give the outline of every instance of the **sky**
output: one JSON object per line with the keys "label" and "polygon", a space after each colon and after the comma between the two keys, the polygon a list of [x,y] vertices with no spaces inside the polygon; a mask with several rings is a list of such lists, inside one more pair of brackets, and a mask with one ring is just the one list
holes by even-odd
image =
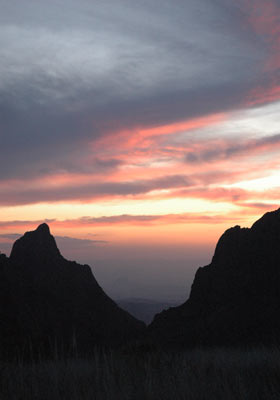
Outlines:
{"label": "sky", "polygon": [[44,221],[48,223],[64,257],[90,264],[97,279],[107,293],[115,299],[130,297],[159,299],[180,302],[187,298],[196,268],[210,263],[218,239],[225,229],[235,225],[249,226],[264,213],[279,207],[280,191],[280,128],[280,0],[114,0],[48,0],[0,0],[0,251],[9,254],[14,239]]}

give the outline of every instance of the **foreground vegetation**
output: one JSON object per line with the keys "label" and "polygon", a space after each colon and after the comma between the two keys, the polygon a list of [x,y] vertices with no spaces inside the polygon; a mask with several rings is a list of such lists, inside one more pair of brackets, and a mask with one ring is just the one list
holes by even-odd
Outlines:
{"label": "foreground vegetation", "polygon": [[169,353],[155,352],[150,354],[130,352],[96,352],[95,357],[90,360],[75,359],[67,360],[57,360],[28,363],[1,363],[0,394],[1,400],[96,400],[211,400],[267,400],[280,398],[280,349],[233,350],[213,349],[211,350],[195,350],[178,353]]}

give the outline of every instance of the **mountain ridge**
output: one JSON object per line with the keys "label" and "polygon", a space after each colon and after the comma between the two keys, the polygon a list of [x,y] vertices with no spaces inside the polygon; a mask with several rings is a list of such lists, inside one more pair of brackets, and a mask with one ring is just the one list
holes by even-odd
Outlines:
{"label": "mountain ridge", "polygon": [[256,343],[265,344],[279,341],[280,325],[278,316],[280,312],[280,209],[267,213],[253,224],[251,228],[243,228],[236,226],[225,231],[218,241],[211,263],[198,269],[193,282],[189,299],[180,306],[171,308],[156,315],[149,328],[150,334],[167,344],[192,346],[197,345],[243,345]]}
{"label": "mountain ridge", "polygon": [[84,353],[88,353],[97,345],[115,345],[124,343],[141,335],[145,328],[145,324],[139,321],[121,308],[111,299],[107,296],[96,280],[89,266],[66,260],[61,254],[47,224],[41,224],[36,230],[27,232],[14,243],[10,257],[1,254],[0,261],[0,278],[2,294],[0,298],[0,334],[2,346],[1,353],[28,352],[31,345],[33,352],[48,353],[57,351],[63,354],[74,350]]}
{"label": "mountain ridge", "polygon": [[47,224],[42,224],[34,231],[27,232],[14,243],[10,257],[0,254],[0,334],[1,353],[30,352],[30,347],[38,352],[49,353],[55,350],[63,354],[75,350],[87,354],[96,346],[124,344],[137,338],[172,347],[219,346],[244,346],[258,344],[265,345],[280,342],[280,209],[265,214],[248,228],[242,228],[238,225],[226,230],[218,240],[211,262],[207,265],[197,269],[188,300],[179,306],[169,308],[156,315],[146,331],[144,324],[119,307],[114,301],[107,296],[96,280],[89,266],[66,260],[61,254]]}

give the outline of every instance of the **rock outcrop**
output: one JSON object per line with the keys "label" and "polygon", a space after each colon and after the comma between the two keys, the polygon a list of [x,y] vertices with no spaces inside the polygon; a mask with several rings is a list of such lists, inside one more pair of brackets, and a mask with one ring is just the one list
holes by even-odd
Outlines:
{"label": "rock outcrop", "polygon": [[117,345],[139,336],[145,330],[145,325],[120,308],[117,304],[106,295],[95,279],[89,266],[66,260],[59,252],[54,238],[50,233],[48,225],[42,224],[35,231],[29,232],[15,242],[9,258],[0,253],[0,329],[1,351],[2,355],[21,354],[67,354],[73,352],[88,354],[97,345]]}
{"label": "rock outcrop", "polygon": [[280,209],[275,211],[267,213],[253,225],[250,229],[237,226],[226,231],[219,240],[211,264],[197,270],[192,287],[190,297],[183,305],[164,311],[156,316],[149,328],[152,337],[166,344],[191,346],[200,345],[246,345],[280,343]]}

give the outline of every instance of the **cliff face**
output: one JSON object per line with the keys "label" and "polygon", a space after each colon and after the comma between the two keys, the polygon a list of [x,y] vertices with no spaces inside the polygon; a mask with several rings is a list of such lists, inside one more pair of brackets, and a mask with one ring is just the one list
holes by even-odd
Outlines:
{"label": "cliff face", "polygon": [[157,315],[149,328],[151,334],[166,343],[191,346],[196,345],[226,345],[263,343],[280,342],[280,324],[279,320],[280,310],[280,209],[266,214],[249,229],[237,226],[226,231],[218,241],[211,264],[197,270],[189,299],[181,306],[172,308]]}
{"label": "cliff face", "polygon": [[64,353],[75,351],[86,353],[91,351],[95,345],[107,344],[112,345],[121,344],[142,334],[145,325],[120,308],[106,295],[95,279],[89,266],[81,265],[63,258],[58,249],[54,238],[50,233],[49,228],[46,224],[42,224],[34,231],[28,232],[14,243],[10,258],[0,255],[0,335],[2,347],[2,353],[27,352],[44,353],[53,352]]}

